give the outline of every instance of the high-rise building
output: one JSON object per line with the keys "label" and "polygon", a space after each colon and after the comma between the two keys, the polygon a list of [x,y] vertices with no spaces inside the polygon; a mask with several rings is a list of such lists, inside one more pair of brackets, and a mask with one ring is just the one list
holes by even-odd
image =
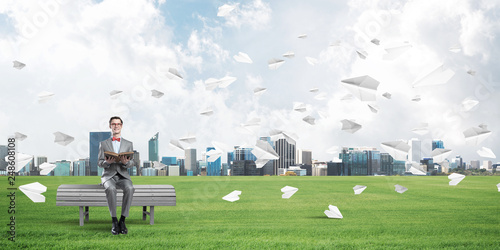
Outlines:
{"label": "high-rise building", "polygon": [[478,160],[471,160],[470,163],[470,169],[480,169],[480,161]]}
{"label": "high-rise building", "polygon": [[167,165],[176,165],[177,163],[177,158],[175,157],[162,157],[161,163]]}
{"label": "high-rise building", "polygon": [[297,149],[296,160],[295,159],[296,164],[312,165],[312,151],[308,150]]}
{"label": "high-rise building", "polygon": [[37,158],[36,165],[37,170],[41,170],[39,168],[42,164],[47,162],[48,160],[46,156],[38,156],[37,155],[36,160]]}
{"label": "high-rise building", "polygon": [[70,176],[71,164],[71,162],[69,161],[63,160],[61,161],[56,161],[55,166],[56,164],[56,166],[53,171],[53,176]]}
{"label": "high-rise building", "polygon": [[148,146],[149,157],[149,161],[159,161],[159,145],[158,141],[159,133],[158,131],[149,141]]}
{"label": "high-rise building", "polygon": [[421,142],[420,140],[416,138],[412,138],[409,142],[409,146],[411,147],[408,156],[408,161],[412,162],[416,162],[419,163],[421,159]]}
{"label": "high-rise building", "polygon": [[293,165],[295,165],[295,161],[296,145],[295,141],[292,141],[290,144],[287,140],[283,139],[278,139],[280,140],[275,141],[274,146],[275,152],[279,155],[279,159],[274,161],[274,173],[278,174]]}
{"label": "high-rise building", "polygon": [[7,157],[8,149],[6,145],[0,145],[0,171],[6,171],[8,164],[5,160],[6,155]]}
{"label": "high-rise building", "polygon": [[185,159],[184,163],[185,167],[185,171],[193,171],[193,175],[195,175],[199,174],[198,168],[197,168],[196,149],[191,148],[189,149],[185,149]]}
{"label": "high-rise building", "polygon": [[[98,166],[98,160],[99,148],[100,142],[105,140],[111,137],[111,132],[107,131],[109,132],[90,132],[89,140],[89,144],[90,150],[89,148],[90,155],[89,159],[90,165],[90,174],[91,176],[95,176],[99,175]],[[102,168],[101,171],[102,173]]]}
{"label": "high-rise building", "polygon": [[437,170],[436,170],[434,165],[433,158],[425,158],[420,161],[420,164],[425,166],[424,170],[426,170],[426,172],[431,174],[434,175],[437,173]]}
{"label": "high-rise building", "polygon": [[[220,176],[221,170],[221,157],[220,157],[216,160],[210,163],[207,159],[207,176]],[[212,150],[216,150],[215,149],[214,147],[207,147],[206,151],[207,153]]]}
{"label": "high-rise building", "polygon": [[187,175],[187,171],[185,169],[185,159],[181,158],[179,158],[178,160],[177,158],[177,162],[176,160],[178,167],[179,165],[179,171],[181,176],[185,176]]}
{"label": "high-rise building", "polygon": [[444,144],[442,140],[433,140],[432,143],[432,150],[436,149],[437,148],[444,149]]}
{"label": "high-rise building", "polygon": [[140,162],[141,164],[140,157],[140,153],[138,151],[134,150],[133,152],[134,152],[133,156],[133,160],[135,164],[135,171],[136,175],[140,175],[141,172],[139,171],[140,169],[140,165],[141,167]]}
{"label": "high-rise building", "polygon": [[[90,162],[89,158],[85,159],[81,159],[76,161],[73,161],[73,176],[85,176],[87,175],[87,171],[89,168]],[[89,170],[88,172],[90,172]]]}
{"label": "high-rise building", "polygon": [[252,149],[253,148],[245,148],[235,147],[234,152],[234,157],[233,161],[240,161],[249,160],[254,161],[258,159],[251,153]]}
{"label": "high-rise building", "polygon": [[231,170],[231,176],[257,176],[261,175],[261,169],[256,168],[255,162],[251,160],[236,160],[238,161],[233,161],[233,164]]}

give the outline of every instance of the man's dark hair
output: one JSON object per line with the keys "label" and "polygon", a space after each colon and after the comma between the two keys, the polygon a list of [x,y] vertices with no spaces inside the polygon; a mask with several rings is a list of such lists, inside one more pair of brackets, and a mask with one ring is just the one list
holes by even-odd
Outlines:
{"label": "man's dark hair", "polygon": [[117,116],[114,116],[110,118],[109,123],[111,126],[111,121],[114,119],[119,119],[122,124],[123,124],[123,122],[121,118]]}

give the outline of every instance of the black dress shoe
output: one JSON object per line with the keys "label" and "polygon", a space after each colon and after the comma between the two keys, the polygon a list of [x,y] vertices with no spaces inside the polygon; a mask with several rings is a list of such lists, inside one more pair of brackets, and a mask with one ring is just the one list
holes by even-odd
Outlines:
{"label": "black dress shoe", "polygon": [[112,222],[112,227],[111,231],[113,235],[118,235],[120,233],[120,229],[119,224],[118,222]]}
{"label": "black dress shoe", "polygon": [[127,234],[128,232],[127,228],[126,228],[124,220],[120,220],[118,224],[120,231],[118,231],[122,234]]}

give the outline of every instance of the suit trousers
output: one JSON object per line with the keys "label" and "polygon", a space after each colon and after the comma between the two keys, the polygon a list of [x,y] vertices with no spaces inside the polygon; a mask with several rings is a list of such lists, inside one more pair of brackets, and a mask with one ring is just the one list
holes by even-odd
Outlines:
{"label": "suit trousers", "polygon": [[124,177],[118,173],[105,182],[103,185],[105,189],[106,196],[111,217],[117,217],[116,213],[117,201],[117,187],[123,190],[122,206],[122,210],[121,215],[125,217],[129,217],[129,211],[132,201],[133,195],[135,190],[133,186],[132,181]]}

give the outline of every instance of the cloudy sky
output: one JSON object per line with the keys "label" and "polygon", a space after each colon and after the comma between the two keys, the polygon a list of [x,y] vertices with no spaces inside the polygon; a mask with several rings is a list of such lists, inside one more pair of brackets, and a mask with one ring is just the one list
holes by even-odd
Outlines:
{"label": "cloudy sky", "polygon": [[[390,141],[420,138],[425,157],[430,154],[431,139],[443,139],[445,148],[452,149],[452,156],[461,155],[467,160],[498,160],[479,156],[476,151],[485,146],[500,156],[500,72],[497,67],[500,56],[500,4],[495,1],[428,1],[354,0],[350,1],[300,0],[276,1],[257,0],[236,2],[195,0],[187,1],[108,0],[102,1],[19,1],[12,0],[0,2],[0,139],[6,142],[8,137],[16,132],[28,135],[26,139],[18,143],[19,152],[47,156],[50,161],[88,157],[89,131],[108,131],[108,118],[114,115],[120,115],[124,121],[122,136],[132,141],[144,160],[147,156],[147,141],[159,131],[160,156],[183,156],[184,152],[169,146],[169,142],[190,135],[196,135],[196,143],[182,145],[198,149],[198,154],[215,141],[231,146],[254,145],[259,136],[268,136],[271,129],[283,130],[297,135],[297,148],[313,150],[313,159],[330,161],[335,155],[327,153],[329,148],[347,146],[372,146],[384,152],[379,144]],[[379,82],[374,101],[360,101],[340,80],[366,75]],[[467,145],[462,131],[485,123],[492,134],[479,145]],[[207,90],[205,83],[211,78],[220,79],[227,76],[237,78],[229,85]],[[54,131],[72,135],[76,140],[65,146],[54,143]],[[342,130],[342,122],[346,118],[362,125],[361,129],[352,134]],[[440,72],[428,85],[420,86],[418,80],[433,71]],[[247,54],[253,63],[238,62],[233,57],[240,52]],[[275,70],[269,68],[268,61],[273,58],[283,60],[283,64]],[[244,129],[242,125],[257,117],[261,126]],[[414,133],[413,129],[421,127],[426,122],[428,133],[422,135]],[[38,95],[46,91],[55,95],[40,103]],[[170,68],[177,69],[183,79],[170,78]],[[466,99],[478,104],[469,110],[462,105]],[[15,60],[27,64],[20,70],[12,67]],[[307,115],[315,118],[314,126],[302,120]],[[305,112],[294,111],[294,105],[305,104]],[[233,9],[224,15],[218,8],[225,5]],[[161,98],[152,97],[152,90],[164,92]],[[254,95],[254,88],[267,88],[261,95]],[[213,114],[209,116],[199,114],[211,106]],[[112,98],[110,93],[116,89],[123,92]],[[294,52],[294,58],[282,56],[288,52]],[[383,93],[391,93],[391,99],[384,97]],[[375,114],[368,105],[379,109]],[[411,101],[418,95],[421,101]],[[380,41],[377,46],[372,39]]]}

